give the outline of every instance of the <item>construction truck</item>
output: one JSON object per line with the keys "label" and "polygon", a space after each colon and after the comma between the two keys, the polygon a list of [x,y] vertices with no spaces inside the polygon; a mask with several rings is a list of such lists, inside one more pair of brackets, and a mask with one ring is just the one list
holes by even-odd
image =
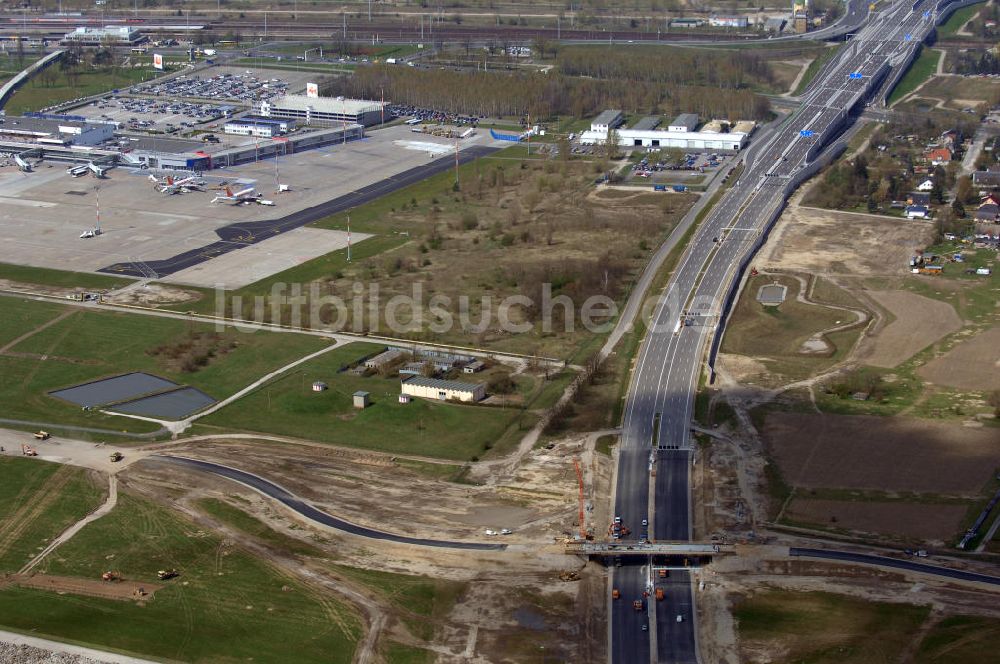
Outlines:
{"label": "construction truck", "polygon": [[34,457],[38,455],[35,449],[23,443],[21,447],[22,451],[22,455],[32,457]]}
{"label": "construction truck", "polygon": [[116,451],[110,455],[110,461],[114,463],[121,461],[124,457],[122,453]]}
{"label": "construction truck", "polygon": [[662,601],[666,598],[665,597],[663,589],[659,587],[655,589],[655,599],[658,601]]}
{"label": "construction truck", "polygon": [[613,521],[609,528],[609,535],[614,539],[620,539],[630,534],[630,529],[624,525],[620,516],[615,516]]}
{"label": "construction truck", "polygon": [[158,578],[161,580],[166,580],[177,577],[180,573],[175,569],[172,568],[167,570],[159,570],[157,573]]}
{"label": "construction truck", "polygon": [[46,440],[50,438],[50,433],[45,431],[38,431],[33,434],[34,438],[38,440]]}
{"label": "construction truck", "polygon": [[637,599],[633,601],[633,607],[635,611],[642,611],[644,607],[644,603],[642,599]]}
{"label": "construction truck", "polygon": [[110,571],[105,571],[101,576],[102,581],[108,582],[119,581],[121,580],[121,576],[118,572]]}
{"label": "construction truck", "polygon": [[619,589],[615,588],[612,591],[612,599],[616,600],[620,599],[620,593]]}

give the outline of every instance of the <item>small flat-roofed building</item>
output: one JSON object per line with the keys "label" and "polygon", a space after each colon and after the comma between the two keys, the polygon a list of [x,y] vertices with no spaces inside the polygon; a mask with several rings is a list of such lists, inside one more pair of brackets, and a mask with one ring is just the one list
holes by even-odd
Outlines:
{"label": "small flat-roofed building", "polygon": [[591,123],[591,131],[598,132],[602,131],[606,133],[612,128],[616,128],[622,124],[623,120],[622,111],[612,109],[601,112]]}
{"label": "small flat-roofed building", "polygon": [[419,377],[411,377],[401,383],[401,390],[403,394],[430,399],[441,400],[455,400],[465,402],[476,402],[485,398],[485,388],[483,384]]}
{"label": "small flat-roofed building", "polygon": [[143,36],[136,30],[127,26],[113,26],[109,25],[104,27],[88,26],[76,27],[72,32],[65,34],[63,41],[69,43],[74,43],[86,45],[123,44],[135,44],[142,40]]}
{"label": "small flat-roofed building", "polygon": [[689,113],[683,113],[676,117],[668,126],[668,131],[673,132],[693,132],[697,127],[699,118],[697,114]]}
{"label": "small flat-roofed building", "polygon": [[394,362],[403,356],[403,351],[399,349],[388,349],[364,361],[364,367],[377,370]]}
{"label": "small flat-roofed building", "polygon": [[485,365],[482,361],[478,360],[474,360],[463,367],[463,372],[467,374],[473,374],[478,372],[484,369]]}
{"label": "small flat-roofed building", "polygon": [[367,408],[370,404],[370,394],[365,391],[358,391],[353,394],[353,404],[354,408],[361,409]]}
{"label": "small flat-roofed building", "polygon": [[358,124],[368,127],[382,122],[385,103],[377,101],[327,97],[311,97],[304,95],[286,95],[274,99],[261,102],[260,114],[266,118],[293,119],[308,125],[321,125]]}
{"label": "small flat-roofed building", "polygon": [[677,18],[670,21],[670,28],[677,28],[692,29],[701,27],[704,23],[703,19],[693,18]]}
{"label": "small flat-roofed building", "polygon": [[709,25],[713,27],[736,28],[742,29],[748,27],[749,21],[748,17],[736,16],[713,16],[709,18]]}
{"label": "small flat-roofed building", "polygon": [[255,116],[245,116],[241,118],[228,120],[223,127],[224,133],[234,135],[254,136],[264,138],[270,138],[288,133],[295,125],[294,120],[286,119],[266,118]]}
{"label": "small flat-roofed building", "polygon": [[316,381],[312,383],[312,391],[317,392],[321,392],[326,390],[328,386],[325,382],[320,381]]}

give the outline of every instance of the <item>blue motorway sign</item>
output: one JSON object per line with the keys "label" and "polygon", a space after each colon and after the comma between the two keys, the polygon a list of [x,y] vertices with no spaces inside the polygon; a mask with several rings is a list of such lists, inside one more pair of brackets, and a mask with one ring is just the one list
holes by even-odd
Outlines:
{"label": "blue motorway sign", "polygon": [[852,79],[861,79],[863,78],[863,74],[859,72],[854,72],[850,74],[849,73],[849,78]]}
{"label": "blue motorway sign", "polygon": [[930,12],[929,10],[925,10],[923,13],[923,18],[926,19],[930,18]]}
{"label": "blue motorway sign", "polygon": [[800,136],[803,137],[809,138],[814,136],[814,132],[813,130],[809,130],[803,129],[804,130],[800,130]]}
{"label": "blue motorway sign", "polygon": [[904,41],[908,41],[907,42],[912,40],[912,35],[908,33],[904,35]]}

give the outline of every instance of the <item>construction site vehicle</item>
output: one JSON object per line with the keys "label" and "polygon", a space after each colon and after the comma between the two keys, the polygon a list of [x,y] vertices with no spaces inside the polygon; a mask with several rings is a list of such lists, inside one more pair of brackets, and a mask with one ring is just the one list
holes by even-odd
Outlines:
{"label": "construction site vehicle", "polygon": [[620,593],[619,589],[616,588],[612,590],[612,597],[615,601],[616,600],[620,599]]}
{"label": "construction site vehicle", "polygon": [[659,578],[667,578],[668,574],[668,570],[666,569],[659,569],[658,572]]}
{"label": "construction site vehicle", "polygon": [[33,457],[37,456],[37,451],[33,448],[23,443],[21,447],[22,451],[22,455],[26,456]]}
{"label": "construction site vehicle", "polygon": [[121,577],[119,573],[112,571],[105,571],[101,576],[102,581],[110,582],[115,581],[120,581]]}
{"label": "construction site vehicle", "polygon": [[167,570],[159,570],[157,573],[158,578],[161,580],[166,580],[177,577],[180,573],[175,569],[172,568]]}
{"label": "construction site vehicle", "polygon": [[609,533],[613,539],[620,539],[630,534],[630,529],[624,525],[620,516],[615,516],[613,521],[609,529]]}
{"label": "construction site vehicle", "polygon": [[50,433],[45,431],[38,431],[33,434],[35,439],[42,440],[46,440],[50,438]]}
{"label": "construction site vehicle", "polygon": [[655,599],[658,601],[663,601],[665,597],[664,592],[662,588],[656,588],[655,591]]}
{"label": "construction site vehicle", "polygon": [[116,451],[110,455],[110,461],[113,462],[117,462],[121,461],[124,457],[122,453]]}
{"label": "construction site vehicle", "polygon": [[633,607],[635,611],[642,611],[643,609],[644,603],[642,599],[636,599],[633,603]]}

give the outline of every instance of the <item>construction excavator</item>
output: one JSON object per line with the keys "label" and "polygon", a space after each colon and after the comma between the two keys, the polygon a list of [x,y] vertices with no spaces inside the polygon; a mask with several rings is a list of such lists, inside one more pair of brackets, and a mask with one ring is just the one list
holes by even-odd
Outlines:
{"label": "construction excavator", "polygon": [[157,573],[158,578],[161,580],[166,580],[177,577],[180,573],[175,569],[172,568],[167,570],[159,570]]}
{"label": "construction excavator", "polygon": [[122,453],[115,451],[110,456],[110,461],[114,463],[121,461],[124,457]]}
{"label": "construction excavator", "polygon": [[25,444],[21,444],[22,455],[32,457],[39,456],[36,450],[30,446]]}
{"label": "construction excavator", "polygon": [[121,581],[121,576],[118,572],[112,571],[107,571],[101,574],[102,581],[109,582],[114,582]]}

